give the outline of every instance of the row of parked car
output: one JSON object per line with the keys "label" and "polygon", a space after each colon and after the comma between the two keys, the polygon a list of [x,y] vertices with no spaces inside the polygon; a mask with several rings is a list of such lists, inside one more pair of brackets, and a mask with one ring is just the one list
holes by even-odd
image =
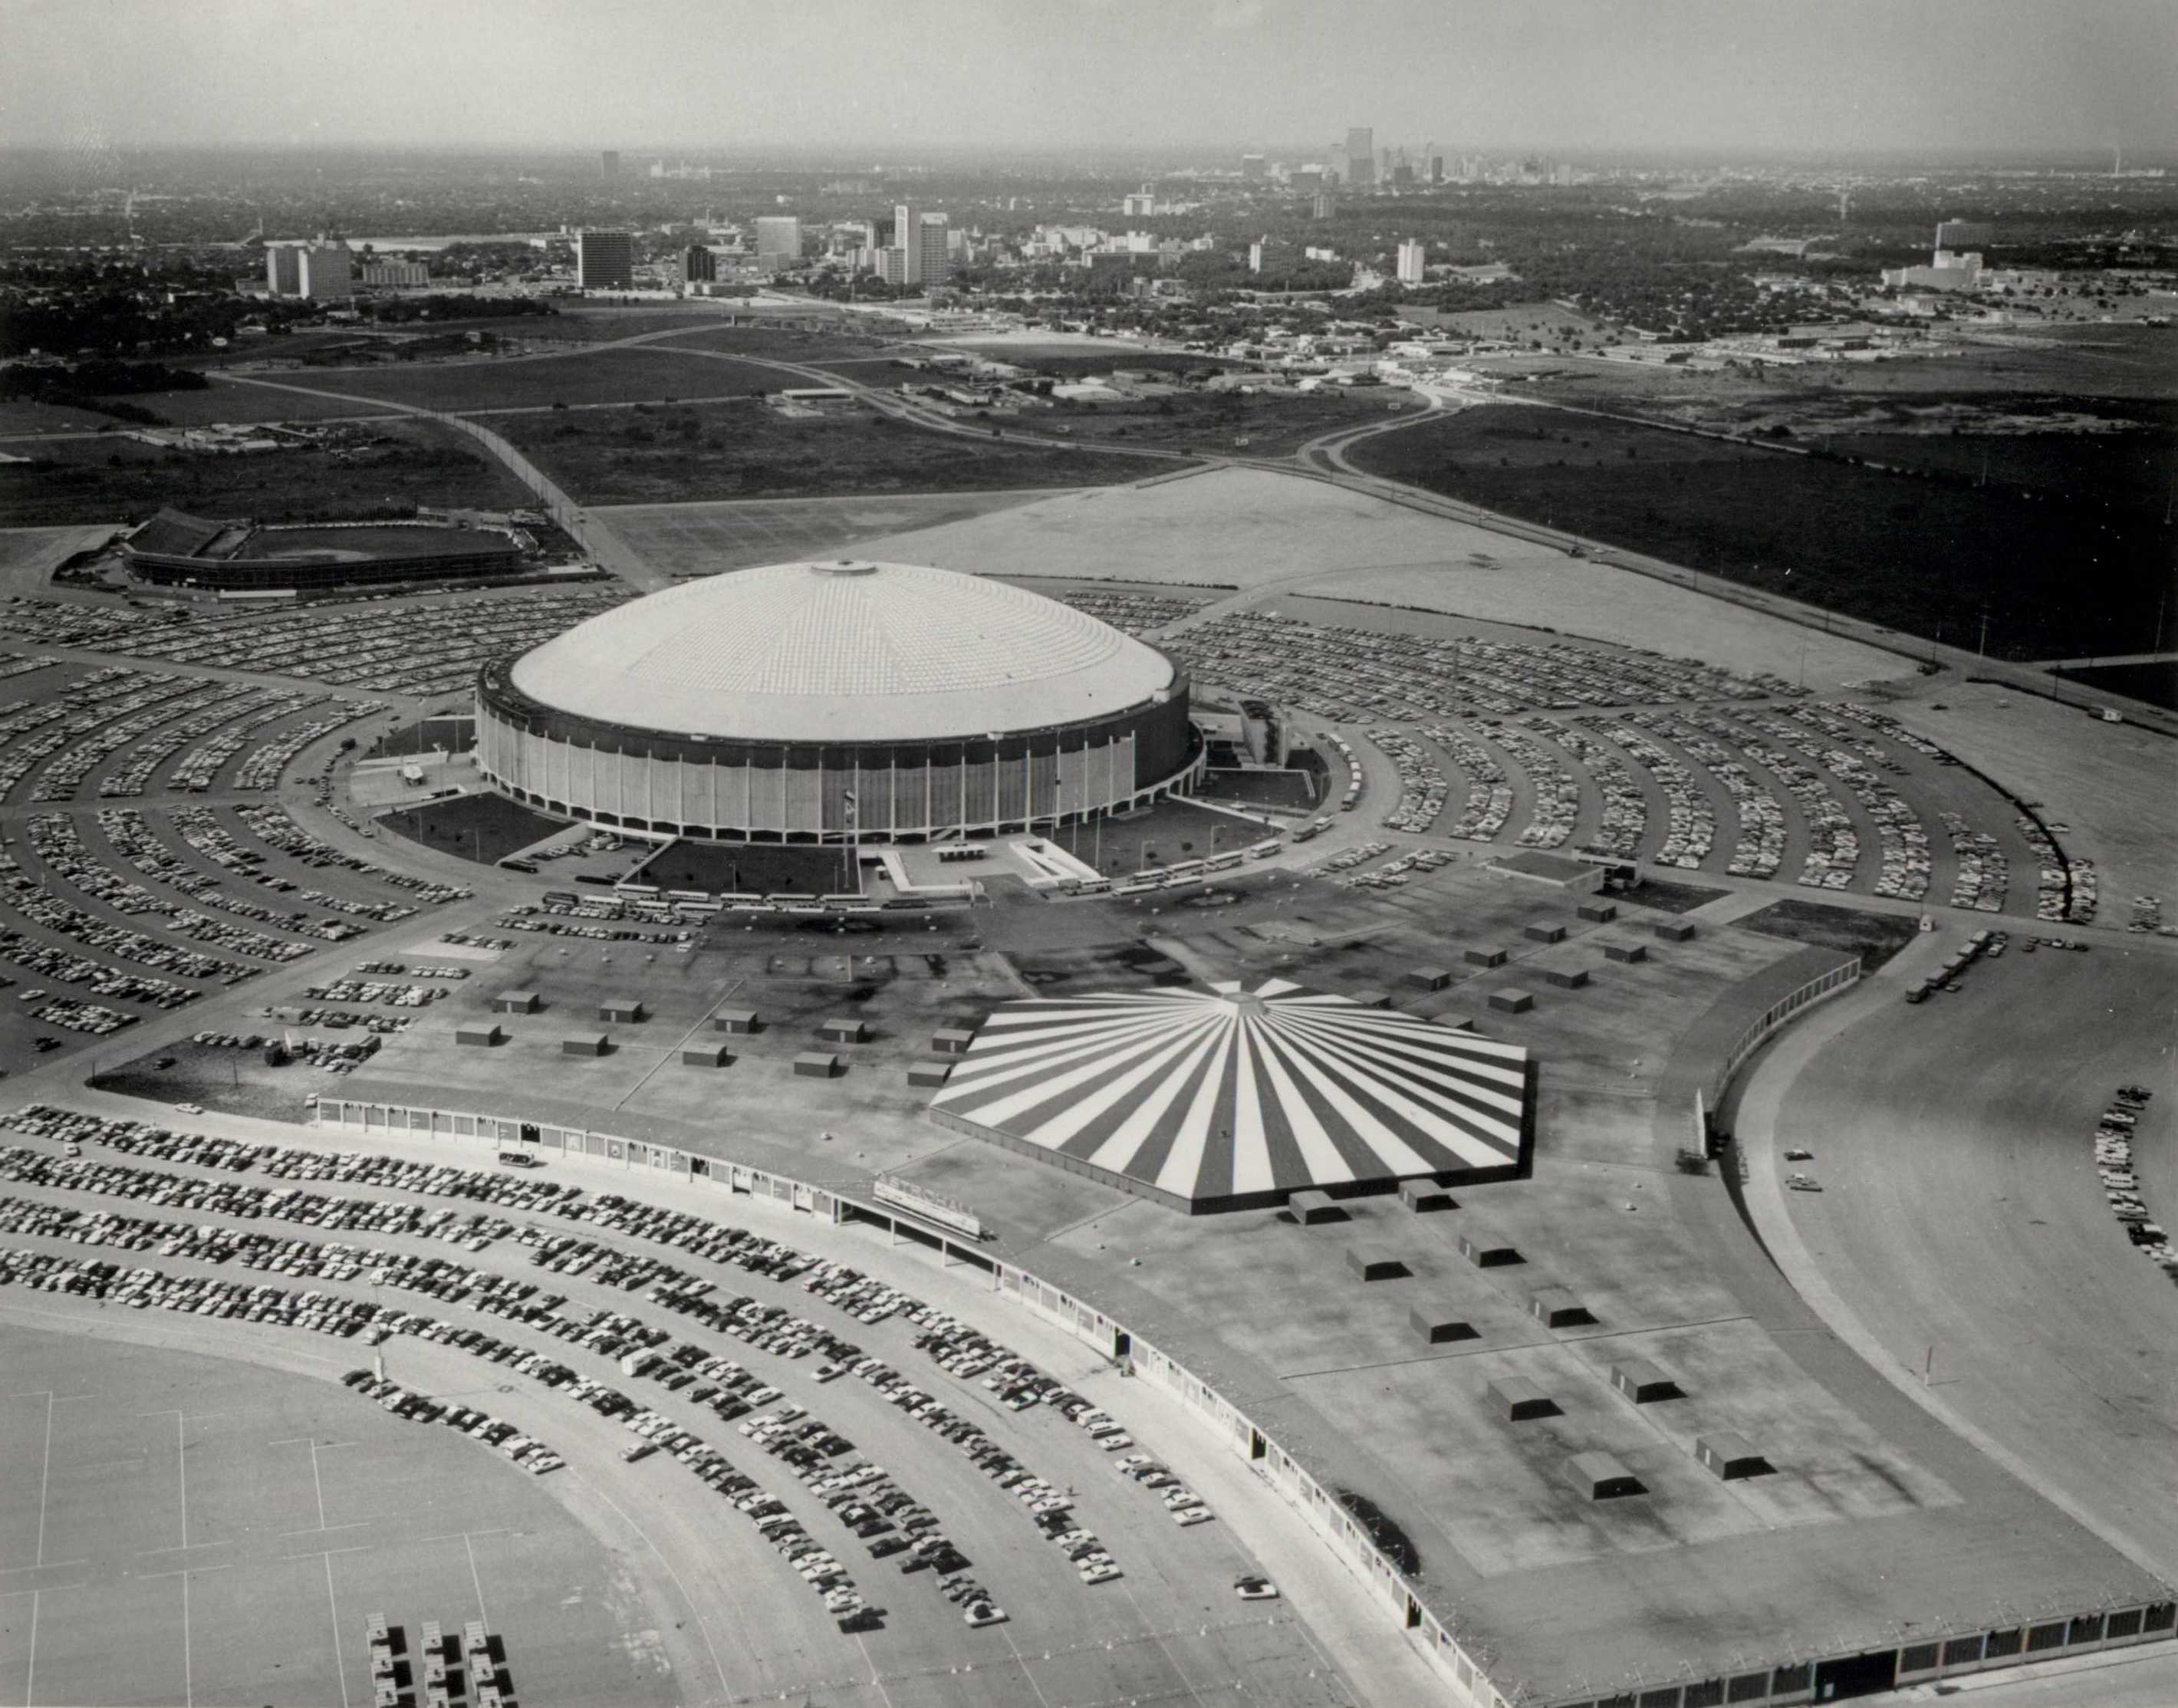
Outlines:
{"label": "row of parked car", "polygon": [[543,1475],[564,1466],[563,1457],[543,1443],[519,1432],[517,1426],[473,1406],[452,1405],[408,1390],[364,1368],[345,1372],[342,1383],[402,1419],[420,1422],[441,1422],[501,1453],[505,1458],[534,1475]]}

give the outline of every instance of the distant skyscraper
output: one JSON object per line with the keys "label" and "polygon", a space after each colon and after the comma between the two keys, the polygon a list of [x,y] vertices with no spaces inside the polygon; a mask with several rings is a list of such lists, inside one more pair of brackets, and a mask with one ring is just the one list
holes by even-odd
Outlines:
{"label": "distant skyscraper", "polygon": [[1251,274],[1260,274],[1263,271],[1268,247],[1268,238],[1261,238],[1251,243],[1249,249],[1248,270]]}
{"label": "distant skyscraper", "polygon": [[1992,236],[1991,229],[1988,223],[1960,220],[1946,220],[1940,222],[1935,230],[1934,248],[1938,249],[1961,250],[1988,244]]}
{"label": "distant skyscraper", "polygon": [[1440,184],[1444,182],[1446,174],[1446,158],[1441,154],[1433,153],[1429,156],[1428,167],[1429,181],[1433,184]]}
{"label": "distant skyscraper", "polygon": [[1244,181],[1262,180],[1267,175],[1267,164],[1265,156],[1259,154],[1248,154],[1240,157],[1240,175]]}
{"label": "distant skyscraper", "polygon": [[773,272],[800,260],[802,255],[802,227],[798,216],[766,216],[755,219],[757,257],[759,267]]}
{"label": "distant skyscraper", "polygon": [[577,286],[583,290],[632,288],[633,284],[632,236],[627,231],[583,228],[576,233]]}
{"label": "distant skyscraper", "polygon": [[620,156],[618,151],[605,150],[600,152],[599,161],[600,178],[610,181],[617,178],[620,171]]}
{"label": "distant skyscraper", "polygon": [[293,297],[300,294],[298,251],[293,244],[269,245],[265,251],[267,290],[275,297]]}
{"label": "distant skyscraper", "polygon": [[300,296],[313,300],[345,300],[354,294],[351,253],[343,240],[322,238],[299,249],[298,258],[298,287]]}
{"label": "distant skyscraper", "polygon": [[1349,129],[1345,147],[1348,162],[1347,182],[1358,186],[1372,185],[1376,180],[1376,161],[1372,128],[1357,127]]}
{"label": "distant skyscraper", "polygon": [[1417,238],[1401,242],[1397,249],[1396,274],[1398,282],[1403,285],[1423,283],[1426,276],[1426,255],[1424,244]]}
{"label": "distant skyscraper", "polygon": [[717,277],[717,257],[711,249],[703,245],[691,245],[684,249],[681,260],[681,278],[684,284],[714,282]]}
{"label": "distant skyscraper", "polygon": [[897,283],[914,285],[944,282],[950,276],[946,216],[928,214],[912,204],[899,204],[895,209],[892,248],[900,253],[897,266],[888,265],[885,276],[889,282],[895,270],[900,275]]}
{"label": "distant skyscraper", "polygon": [[950,279],[952,266],[948,241],[949,233],[946,215],[925,213],[915,234],[920,256],[919,279],[926,287],[945,283]]}
{"label": "distant skyscraper", "polygon": [[1322,191],[1314,197],[1311,205],[1311,218],[1317,220],[1327,220],[1334,216],[1338,211],[1338,200],[1336,195],[1327,191]]}

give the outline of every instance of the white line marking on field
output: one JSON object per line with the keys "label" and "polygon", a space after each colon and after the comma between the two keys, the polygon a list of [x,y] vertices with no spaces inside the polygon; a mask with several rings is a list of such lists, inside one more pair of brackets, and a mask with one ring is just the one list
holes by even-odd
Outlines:
{"label": "white line marking on field", "polygon": [[342,1708],[349,1708],[349,1696],[345,1677],[345,1667],[339,1633],[339,1618],[331,1568],[331,1557],[329,1552],[324,1558],[325,1576],[328,1596],[337,1667],[337,1675],[340,1682]]}
{"label": "white line marking on field", "polygon": [[185,1420],[178,1409],[176,1413],[177,1425],[178,1470],[182,1544],[184,1548],[188,1547],[187,1515]]}
{"label": "white line marking on field", "polygon": [[462,1537],[479,1608],[479,1617],[488,1628],[490,1623],[471,1540],[468,1533],[464,1532]]}
{"label": "white line marking on field", "polygon": [[318,1461],[316,1443],[313,1439],[309,1443],[319,1527],[321,1531],[327,1528],[322,1495],[322,1484]]}
{"label": "white line marking on field", "polygon": [[[41,1468],[39,1519],[35,1563],[43,1565],[43,1542],[46,1530],[47,1512],[47,1495],[50,1468],[50,1451],[54,1402],[54,1397],[48,1392]],[[34,1601],[33,1632],[35,1635],[36,1604]]]}
{"label": "white line marking on field", "polygon": [[41,1591],[33,1590],[32,1595],[32,1608],[28,1637],[26,1675],[25,1708],[35,1708],[35,1670],[39,1609]]}
{"label": "white line marking on field", "polygon": [[282,1561],[299,1561],[315,1557],[328,1558],[333,1556],[374,1551],[375,1545],[365,1544],[354,1547],[311,1551],[298,1554],[276,1557]]}
{"label": "white line marking on field", "polygon": [[185,1698],[185,1708],[193,1708],[193,1672],[190,1641],[189,1575],[186,1570],[181,1574]]}
{"label": "white line marking on field", "polygon": [[203,1575],[219,1571],[234,1568],[234,1562],[218,1565],[200,1565],[153,1573],[133,1574],[139,1580],[148,1581],[180,1576]]}
{"label": "white line marking on field", "polygon": [[585,1484],[639,1537],[667,1572],[690,1608],[715,1667],[725,1696],[731,1701],[734,1693],[715,1651],[700,1609],[687,1590],[676,1570],[644,1530],[596,1484]]}
{"label": "white line marking on field", "polygon": [[370,1519],[348,1521],[342,1525],[327,1526],[323,1525],[278,1533],[278,1539],[286,1539],[296,1536],[329,1534],[354,1528],[364,1527],[376,1521]]}
{"label": "white line marking on field", "polygon": [[884,1686],[881,1677],[868,1651],[866,1640],[861,1634],[856,1633],[856,1641],[871,1671],[870,1683],[875,1686],[886,1708],[891,1708],[891,1699]]}

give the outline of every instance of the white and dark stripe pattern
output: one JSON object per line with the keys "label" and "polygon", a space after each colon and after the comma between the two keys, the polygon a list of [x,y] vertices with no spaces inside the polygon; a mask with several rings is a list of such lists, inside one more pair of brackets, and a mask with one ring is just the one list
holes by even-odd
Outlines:
{"label": "white and dark stripe pattern", "polygon": [[1202,991],[1170,989],[1012,1002],[993,1010],[931,1105],[945,1114],[1190,1204],[1421,1175],[1506,1169],[1520,1162],[1529,1121],[1530,1079],[1526,1050],[1272,978],[1252,991],[1223,982]]}

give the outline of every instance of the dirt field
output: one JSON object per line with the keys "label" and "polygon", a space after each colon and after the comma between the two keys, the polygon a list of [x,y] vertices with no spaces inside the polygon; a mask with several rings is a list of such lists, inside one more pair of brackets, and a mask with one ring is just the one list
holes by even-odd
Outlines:
{"label": "dirt field", "polygon": [[1236,392],[1186,392],[1173,396],[1106,402],[1059,399],[1053,408],[1033,410],[1023,424],[1037,430],[1064,430],[1084,442],[1107,441],[1162,448],[1242,452],[1258,458],[1287,455],[1313,438],[1343,427],[1376,424],[1389,415],[1420,413],[1422,405],[1404,389],[1376,386],[1347,390],[1327,388],[1300,395],[1245,395]]}
{"label": "dirt field", "polygon": [[791,419],[751,402],[635,411],[595,411],[497,418],[494,426],[583,502],[618,505],[765,495],[814,495],[848,493],[887,498],[899,493],[1099,484],[1138,478],[1146,472],[1142,462],[1084,448],[1044,449],[924,431],[858,408],[810,419]]}
{"label": "dirt field", "polygon": [[1919,635],[1975,643],[1986,613],[1988,649],[1999,657],[2024,658],[2131,651],[2148,647],[2172,550],[2170,529],[2151,516],[2033,501],[2006,487],[1978,488],[1963,474],[1934,481],[1562,412],[1515,405],[1484,407],[1365,441],[1353,454],[1356,465],[1382,475]]}
{"label": "dirt field", "polygon": [[1035,501],[1045,490],[1031,489],[1019,492],[890,495],[878,498],[669,502],[654,505],[598,506],[616,533],[649,564],[677,578],[773,562],[820,557],[872,538],[892,538],[909,530],[936,527]]}
{"label": "dirt field", "polygon": [[1759,614],[1487,530],[1321,484],[1250,469],[1223,469],[1118,491],[1070,494],[983,518],[922,531],[895,549],[882,539],[870,543],[871,552],[1003,577],[1032,561],[1041,575],[1062,579],[1226,586],[1408,605],[1487,621],[1540,627],[1707,660],[1734,669],[1797,676],[1804,660],[1811,690],[1899,675],[1906,667],[1895,654],[1780,623]]}

